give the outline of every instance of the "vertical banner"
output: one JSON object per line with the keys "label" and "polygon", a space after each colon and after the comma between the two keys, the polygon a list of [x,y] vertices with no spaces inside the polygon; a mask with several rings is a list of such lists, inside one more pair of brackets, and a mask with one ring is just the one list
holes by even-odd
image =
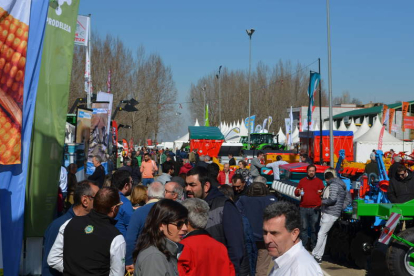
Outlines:
{"label": "vertical banner", "polygon": [[272,116],[269,116],[268,119],[268,128],[270,131],[270,127],[273,121]]}
{"label": "vertical banner", "polygon": [[405,130],[405,128],[404,124],[405,118],[408,112],[409,104],[408,102],[402,102],[402,122],[401,126],[403,133]]}
{"label": "vertical banner", "polygon": [[291,130],[290,126],[291,128],[290,118],[285,118],[285,123],[286,135],[287,139],[286,137],[286,143],[287,145],[291,145]]}
{"label": "vertical banner", "polygon": [[75,35],[75,44],[81,46],[87,46],[88,44],[89,32],[90,18],[91,17],[78,15],[77,17],[77,21]]}
{"label": "vertical banner", "polygon": [[100,102],[107,102],[109,103],[108,108],[108,127],[107,125],[109,131],[110,130],[111,118],[112,114],[113,96],[113,94],[111,94],[104,92],[98,92],[97,95],[97,101]]}
{"label": "vertical banner", "polygon": [[385,125],[383,125],[380,132],[378,146],[378,150],[382,150],[383,141],[383,137],[385,129]]}
{"label": "vertical banner", "polygon": [[388,110],[389,110],[388,106],[384,104],[383,107],[382,119],[381,123],[384,124],[384,123],[386,124],[388,120],[388,114],[389,116]]}
{"label": "vertical banner", "polygon": [[389,112],[389,133],[391,133],[393,124],[393,122],[395,114],[395,109],[390,109]]}
{"label": "vertical banner", "polygon": [[107,93],[111,93],[111,71],[110,69],[108,73],[107,86]]}
{"label": "vertical banner", "polygon": [[50,3],[47,16],[38,89],[42,92],[37,94],[33,128],[32,144],[27,185],[25,227],[25,234],[29,237],[42,237],[48,225],[52,221],[56,209],[57,195],[59,183],[60,168],[62,164],[65,133],[66,117],[71,76],[76,22],[79,0],[71,1],[54,1]]}
{"label": "vertical banner", "polygon": [[117,148],[118,142],[118,128],[117,123],[114,119],[112,122],[112,139],[113,147]]}
{"label": "vertical banner", "polygon": [[250,127],[250,133],[253,133],[255,128],[255,123],[256,115],[253,115],[249,118],[248,116],[245,120],[245,125],[248,130]]}
{"label": "vertical banner", "polygon": [[129,148],[130,152],[134,151],[134,146],[133,139],[131,136],[129,143]]}
{"label": "vertical banner", "polygon": [[208,103],[205,108],[205,126],[209,126],[209,116]]}
{"label": "vertical banner", "polygon": [[128,155],[129,152],[128,147],[128,143],[126,139],[121,140],[123,141],[123,148],[126,155]]}
{"label": "vertical banner", "polygon": [[[46,18],[49,2],[48,0],[26,0],[22,1],[1,1],[0,6],[15,18],[20,18],[16,15],[22,15],[30,12],[30,18],[23,22],[30,28],[23,33],[26,38],[26,46],[22,45],[26,52],[24,84],[22,88],[23,93],[21,131],[21,163],[13,165],[7,166],[0,165],[0,207],[1,247],[3,264],[1,268],[3,268],[4,275],[19,275],[20,260],[22,255],[21,251],[22,247],[24,223],[26,186],[32,133],[32,128],[39,74],[42,52],[42,48]],[[16,31],[20,29],[19,34],[22,30],[21,25]],[[12,22],[13,25],[18,22],[16,20]],[[0,20],[1,23],[7,17]],[[0,137],[4,138],[3,133]]]}
{"label": "vertical banner", "polygon": [[95,170],[92,160],[94,156],[100,156],[103,160],[101,164],[105,169],[106,174],[107,172],[107,158],[109,138],[108,120],[108,116],[109,102],[96,102],[92,104],[92,111],[91,127],[88,152],[86,174],[91,176]]}
{"label": "vertical banner", "polygon": [[308,126],[311,124],[312,120],[312,114],[315,108],[314,103],[315,93],[317,92],[319,85],[320,78],[320,74],[315,72],[310,71],[310,79],[308,89],[309,102],[308,113],[308,122],[307,120]]}
{"label": "vertical banner", "polygon": [[77,114],[77,115],[76,136],[75,143],[89,143],[90,131],[91,127],[92,111],[91,109],[79,108],[78,107]]}

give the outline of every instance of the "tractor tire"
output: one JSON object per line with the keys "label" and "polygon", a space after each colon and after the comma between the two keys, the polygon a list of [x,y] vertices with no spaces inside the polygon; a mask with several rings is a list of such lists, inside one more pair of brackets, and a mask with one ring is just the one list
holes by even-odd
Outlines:
{"label": "tractor tire", "polygon": [[366,269],[367,263],[368,254],[364,251],[363,246],[364,248],[364,244],[369,244],[373,245],[374,239],[371,234],[363,230],[360,230],[355,236],[352,240],[351,243],[350,250],[356,265],[358,267],[361,269]]}
{"label": "tractor tire", "polygon": [[[410,259],[409,255],[414,252],[414,248],[410,247],[407,245],[402,243],[395,240],[392,240],[387,252],[386,260],[389,271],[392,276],[405,276],[414,275],[414,267],[409,265],[409,259]],[[398,236],[414,244],[414,228],[410,228],[406,230],[399,233]]]}

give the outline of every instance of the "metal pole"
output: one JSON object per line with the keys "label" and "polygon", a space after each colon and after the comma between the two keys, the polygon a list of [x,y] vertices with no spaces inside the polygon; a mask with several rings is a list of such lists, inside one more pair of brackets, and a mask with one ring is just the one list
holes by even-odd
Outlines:
{"label": "metal pole", "polygon": [[[311,82],[311,78],[309,81],[309,90],[308,88],[309,94],[309,100],[307,114],[308,112],[307,121],[307,151],[308,157],[310,154],[310,127],[311,123],[309,119],[310,119],[309,114],[311,106],[311,93],[313,93],[314,92],[310,91]],[[311,76],[311,72],[310,70],[310,74]]]}
{"label": "metal pole", "polygon": [[334,166],[334,148],[333,133],[333,120],[332,99],[332,86],[331,65],[331,52],[330,31],[330,15],[329,4],[329,0],[326,0],[327,22],[327,35],[328,57],[328,80],[329,102],[329,125],[330,131],[329,129],[330,137],[330,166]]}
{"label": "metal pole", "polygon": [[206,91],[206,85],[204,85],[203,89],[202,87],[204,98],[204,116],[203,121],[204,119],[204,126],[205,124],[206,108],[206,94],[205,89]]}
{"label": "metal pole", "polygon": [[248,78],[249,88],[249,97],[248,116],[248,120],[249,124],[248,129],[248,150],[250,150],[250,145],[251,141],[250,137],[251,127],[251,123],[250,119],[251,115],[251,37],[254,31],[254,29],[249,29],[251,30],[246,30],[248,35],[249,35],[249,74]]}
{"label": "metal pole", "polygon": [[87,65],[88,69],[87,86],[87,107],[90,108],[91,108],[92,89],[91,88],[92,84],[91,69],[91,14],[88,15],[89,19],[88,34],[88,38],[87,55]]}
{"label": "metal pole", "polygon": [[[321,85],[321,81],[319,81],[319,92],[320,108],[319,112],[320,118],[320,163],[322,166],[323,162],[323,139],[322,130],[323,126],[322,115],[322,100]],[[320,58],[318,58],[318,62],[319,74],[321,74],[320,63]]]}
{"label": "metal pole", "polygon": [[221,86],[220,75],[221,67],[220,65],[218,74],[217,76],[219,84],[219,126],[221,122]]}

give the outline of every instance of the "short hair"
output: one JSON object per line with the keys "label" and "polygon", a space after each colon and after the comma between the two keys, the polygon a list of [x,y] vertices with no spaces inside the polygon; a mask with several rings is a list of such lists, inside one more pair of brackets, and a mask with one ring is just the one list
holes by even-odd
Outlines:
{"label": "short hair", "polygon": [[246,196],[254,197],[265,196],[270,195],[269,189],[268,189],[267,185],[261,182],[253,182],[248,188]]}
{"label": "short hair", "polygon": [[211,159],[211,157],[207,155],[205,155],[205,161],[210,161]]}
{"label": "short hair", "polygon": [[207,167],[208,176],[212,178],[217,178],[219,174],[220,169],[218,165],[215,163],[210,163],[212,164],[208,164]]}
{"label": "short hair", "polygon": [[400,162],[402,160],[401,156],[398,156],[398,155],[394,157],[394,161],[396,162]]}
{"label": "short hair", "polygon": [[285,218],[285,228],[290,232],[297,228],[300,229],[301,227],[301,219],[299,209],[297,206],[292,203],[284,201],[281,201],[274,203],[267,206],[264,211],[263,218],[264,221],[267,221],[273,218],[284,216]]}
{"label": "short hair", "polygon": [[112,184],[111,182],[112,187],[117,188],[115,189],[121,190],[125,187],[124,186],[130,182],[130,178],[131,176],[130,172],[129,172],[125,170],[117,170],[112,176]]}
{"label": "short hair", "polygon": [[337,176],[337,173],[335,169],[331,167],[327,168],[329,169],[326,169],[324,173],[330,172],[331,173],[332,173],[334,178],[338,177]]}
{"label": "short hair", "polygon": [[112,180],[112,175],[110,174],[106,175],[105,174],[103,186],[101,187],[111,187],[112,185],[111,186]]}
{"label": "short hair", "polygon": [[88,180],[84,180],[82,181],[77,183],[76,187],[75,185],[74,198],[74,204],[72,205],[76,206],[80,205],[82,201],[82,196],[93,196],[92,185],[97,185],[92,181]]}
{"label": "short hair", "polygon": [[301,155],[303,158],[308,159],[308,154],[305,153]]}
{"label": "short hair", "polygon": [[199,158],[200,161],[205,161],[205,155],[200,155]]}
{"label": "short hair", "polygon": [[175,183],[173,190],[178,196],[177,198],[180,200],[182,199],[184,194],[184,190],[182,186],[177,182],[171,181]]}
{"label": "short hair", "polygon": [[232,156],[233,158],[233,154],[232,153],[228,153],[228,156]]}
{"label": "short hair", "polygon": [[231,183],[236,183],[237,181],[238,180],[239,180],[243,183],[245,183],[245,181],[244,177],[240,174],[234,174],[231,180],[233,182]]}
{"label": "short hair", "polygon": [[404,166],[406,165],[400,164],[399,164],[396,169],[397,172],[406,172],[407,171],[407,167]]}
{"label": "short hair", "polygon": [[220,192],[233,201],[234,199],[234,192],[233,188],[229,185],[227,184],[223,184],[225,185],[222,185],[218,187],[220,191]]}
{"label": "short hair", "polygon": [[163,173],[167,173],[171,170],[174,169],[174,165],[173,162],[169,161],[165,161],[162,165],[162,171]]}
{"label": "short hair", "polygon": [[151,155],[147,152],[145,153],[144,154],[145,157],[146,155],[149,156]]}
{"label": "short hair", "polygon": [[332,172],[328,171],[329,172],[325,172],[324,175],[325,180],[329,180],[334,178],[334,176]]}
{"label": "short hair", "polygon": [[124,166],[128,166],[128,163],[131,164],[131,159],[129,158],[124,158],[123,163]]}
{"label": "short hair", "polygon": [[266,185],[267,183],[267,181],[265,177],[261,176],[258,176],[254,178],[253,181],[254,182],[258,182],[262,183]]}
{"label": "short hair", "polygon": [[260,155],[264,154],[264,152],[260,151],[258,151],[256,156],[258,157]]}
{"label": "short hair", "polygon": [[206,227],[209,217],[209,213],[208,213],[210,209],[208,203],[205,201],[201,199],[195,198],[190,198],[183,201],[182,205],[187,208],[188,212],[188,220],[192,227],[196,229],[203,229]]}
{"label": "short hair", "polygon": [[139,204],[140,206],[144,205],[148,197],[147,194],[147,187],[146,187],[142,185],[136,185],[132,190],[130,198],[130,200],[133,206],[134,205]]}
{"label": "short hair", "polygon": [[241,162],[245,168],[247,166],[247,162],[243,160],[240,160],[239,163]]}
{"label": "short hair", "polygon": [[208,174],[208,170],[206,168],[199,166],[197,166],[188,171],[186,176],[188,177],[189,176],[198,175],[198,179],[200,182],[203,189],[207,181],[208,182],[212,183]]}
{"label": "short hair", "polygon": [[278,161],[282,160],[282,156],[280,155],[279,154],[276,158],[277,162]]}
{"label": "short hair", "polygon": [[104,187],[99,190],[95,196],[94,199],[93,209],[97,212],[102,214],[106,214],[106,215],[110,213],[112,207],[120,203],[120,197],[119,193],[117,189],[113,187]]}
{"label": "short hair", "polygon": [[93,158],[94,158],[100,163],[104,162],[103,161],[102,157],[99,155],[94,155]]}
{"label": "short hair", "polygon": [[314,164],[310,164],[309,166],[308,164],[306,171],[307,171],[311,168],[313,167],[315,170],[316,173],[316,166]]}
{"label": "short hair", "polygon": [[131,163],[131,167],[138,167],[139,163],[137,159],[136,158],[132,158]]}
{"label": "short hair", "polygon": [[148,185],[148,197],[151,198],[155,198],[160,199],[164,198],[165,190],[165,188],[163,184],[159,182],[156,181]]}

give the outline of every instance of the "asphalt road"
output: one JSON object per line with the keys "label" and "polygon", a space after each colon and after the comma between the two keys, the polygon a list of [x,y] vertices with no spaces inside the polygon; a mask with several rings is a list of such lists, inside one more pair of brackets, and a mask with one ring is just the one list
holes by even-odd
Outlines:
{"label": "asphalt road", "polygon": [[349,268],[339,265],[324,261],[323,261],[321,265],[321,267],[323,271],[325,276],[365,276],[366,274],[366,270]]}

